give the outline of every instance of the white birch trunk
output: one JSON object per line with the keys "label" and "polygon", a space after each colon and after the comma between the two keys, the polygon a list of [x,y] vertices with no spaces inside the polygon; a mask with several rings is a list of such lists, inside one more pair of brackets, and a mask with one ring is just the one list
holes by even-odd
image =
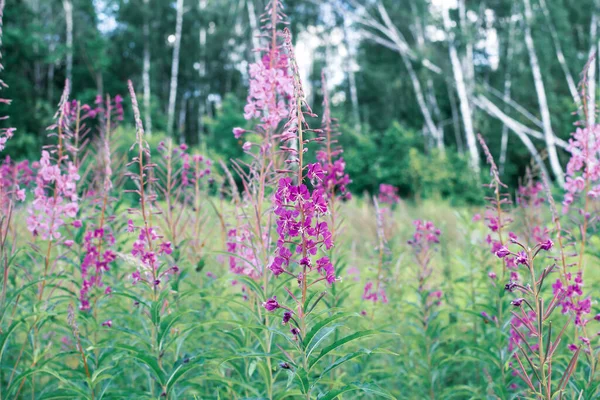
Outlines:
{"label": "white birch trunk", "polygon": [[462,65],[464,70],[465,80],[467,86],[469,97],[471,95],[474,78],[473,49],[473,44],[471,40],[467,40],[469,32],[468,31],[466,13],[466,7],[465,0],[459,0],[458,4],[460,23],[460,27],[463,37],[466,41],[465,46],[465,55],[463,59]]}
{"label": "white birch trunk", "polygon": [[[596,86],[596,67],[598,62],[596,53],[595,59],[590,63],[587,75],[587,91],[588,97],[587,123],[591,128],[595,123],[595,108],[596,102],[595,98]],[[592,44],[589,51],[589,57],[594,57],[596,47],[597,35],[597,16],[595,8],[592,13],[590,29],[590,41]]]}
{"label": "white birch trunk", "polygon": [[490,114],[500,118],[506,127],[510,128],[518,137],[529,151],[545,178],[549,177],[546,167],[542,158],[526,132],[522,125],[511,119],[494,106],[489,107],[491,103],[487,102],[481,95],[473,101],[477,106]]}
{"label": "white birch trunk", "polygon": [[456,143],[459,154],[464,154],[464,147],[461,129],[460,128],[460,123],[459,114],[453,87],[446,79],[446,84],[448,95],[449,101],[451,108],[452,120]]}
{"label": "white birch trunk", "polygon": [[[202,146],[206,145],[203,140],[204,128],[205,98],[204,89],[204,80],[206,71],[205,56],[205,52],[207,37],[206,29],[202,24],[199,31],[200,58],[198,62],[198,70],[200,82],[199,89],[198,120],[197,118],[197,133],[198,143]],[[207,6],[207,0],[199,0],[199,9],[202,14]]]}
{"label": "white birch trunk", "polygon": [[[473,98],[474,105],[499,120],[504,124],[508,125],[509,129],[515,131],[517,130],[527,135],[540,140],[545,140],[545,135],[541,132],[530,128],[518,121],[505,114],[502,110],[486,97],[481,94]],[[568,150],[569,146],[567,142],[559,138],[555,137],[555,145],[564,149]]]}
{"label": "white birch trunk", "polygon": [[63,6],[65,14],[66,32],[66,79],[68,82],[68,87],[67,89],[70,93],[72,85],[73,52],[73,6],[71,0],[63,0]]}
{"label": "white birch trunk", "polygon": [[555,49],[556,56],[562,69],[566,79],[569,91],[576,105],[581,104],[581,99],[575,82],[567,64],[565,59],[557,32],[551,18],[549,10],[546,4],[546,0],[539,0],[542,11],[547,21],[551,36]]}
{"label": "white birch trunk", "polygon": [[253,54],[255,63],[260,63],[260,53],[256,50],[260,48],[260,43],[259,39],[260,31],[258,27],[257,19],[255,11],[254,0],[247,0],[247,4],[249,19],[252,35]]}
{"label": "white birch trunk", "polygon": [[349,22],[347,17],[343,15],[343,25],[344,43],[347,49],[348,55],[346,62],[346,70],[350,94],[354,126],[355,132],[361,132],[360,110],[359,106],[356,82],[354,68],[353,69],[356,55],[355,50],[355,46],[350,42],[349,33]]}
{"label": "white birch trunk", "polygon": [[176,26],[174,47],[173,54],[171,74],[168,111],[167,126],[167,132],[168,136],[172,136],[176,102],[178,81],[179,59],[182,26],[183,20],[183,0],[177,0],[176,11]]}
{"label": "white birch trunk", "polygon": [[[508,105],[511,95],[511,84],[512,86],[511,71],[512,61],[515,45],[514,40],[515,22],[513,18],[511,18],[508,35],[507,45],[506,66],[503,101],[506,103],[505,108],[505,112],[507,112]],[[501,140],[501,149],[499,161],[499,173],[503,174],[507,157],[508,145],[508,135],[509,129],[507,125],[503,124]]]}
{"label": "white birch trunk", "polygon": [[143,70],[142,74],[143,94],[145,125],[145,131],[148,136],[152,135],[151,99],[151,92],[150,75],[151,65],[150,42],[149,11],[149,0],[144,0],[144,14],[143,37],[144,42],[143,53]]}
{"label": "white birch trunk", "polygon": [[386,30],[389,34],[388,37],[394,44],[407,70],[415,92],[416,99],[424,119],[425,123],[430,134],[436,141],[438,149],[443,152],[444,148],[443,139],[438,131],[437,127],[434,122],[430,111],[427,106],[421,85],[417,75],[412,65],[409,55],[410,50],[407,46],[400,32],[393,24],[384,6],[378,2],[378,9],[386,25]]}
{"label": "white birch trunk", "polygon": [[477,147],[477,143],[473,127],[471,110],[469,102],[468,93],[464,78],[461,64],[454,43],[454,38],[451,34],[451,28],[449,11],[446,7],[443,12],[444,27],[448,36],[448,43],[450,60],[452,65],[453,74],[459,99],[459,106],[461,113],[465,134],[467,141],[467,145],[470,156],[470,162],[471,166],[475,171],[479,171],[479,152]]}
{"label": "white birch trunk", "polygon": [[550,113],[546,96],[545,89],[539,64],[535,51],[535,47],[531,32],[532,12],[530,0],[524,0],[524,9],[525,25],[524,30],[525,38],[525,42],[529,55],[530,64],[534,81],[535,89],[537,94],[543,126],[544,136],[547,148],[551,168],[558,184],[564,187],[564,173],[559,160],[556,148],[555,140],[555,136],[552,129]]}
{"label": "white birch trunk", "polygon": [[185,123],[187,116],[187,95],[184,95],[181,101],[180,109],[179,114],[178,125],[179,139],[179,143],[182,144],[186,142],[185,133],[186,129],[185,127]]}

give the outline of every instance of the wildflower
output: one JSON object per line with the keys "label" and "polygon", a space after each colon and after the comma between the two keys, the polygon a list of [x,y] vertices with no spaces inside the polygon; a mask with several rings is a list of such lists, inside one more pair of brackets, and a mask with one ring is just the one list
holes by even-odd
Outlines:
{"label": "wildflower", "polygon": [[519,298],[512,301],[511,300],[511,305],[515,306],[516,307],[521,307],[521,306],[524,301],[524,299],[523,298]]}
{"label": "wildflower", "polygon": [[513,292],[517,285],[516,282],[509,282],[509,283],[505,285],[505,290],[509,292]]}
{"label": "wildflower", "polygon": [[392,205],[397,203],[400,201],[400,197],[398,195],[398,188],[388,184],[380,184],[379,189],[379,197],[378,199],[380,203],[384,203]]}
{"label": "wildflower", "polygon": [[572,344],[572,343],[568,345],[568,349],[573,352],[577,351],[578,350],[578,346],[574,344]]}
{"label": "wildflower", "polygon": [[287,324],[290,320],[292,316],[291,312],[287,311],[283,314],[282,324]]}
{"label": "wildflower", "polygon": [[512,253],[504,246],[501,247],[501,248],[496,251],[496,253],[495,253],[498,258],[503,258]]}
{"label": "wildflower", "polygon": [[271,312],[279,308],[280,308],[280,306],[276,299],[276,296],[273,296],[273,297],[269,299],[265,302],[264,301],[263,306],[267,311]]}
{"label": "wildflower", "polygon": [[112,326],[112,319],[111,321],[110,319],[105,321],[100,325],[111,328]]}
{"label": "wildflower", "polygon": [[516,263],[519,265],[519,264],[528,265],[528,260],[527,255],[524,251],[520,251],[517,255],[516,259]]}
{"label": "wildflower", "polygon": [[495,272],[491,271],[488,273],[488,277],[493,280],[496,280],[497,278],[497,276]]}
{"label": "wildflower", "polygon": [[282,362],[279,364],[280,368],[288,370],[292,368],[291,367],[289,363],[285,362]]}
{"label": "wildflower", "polygon": [[553,242],[549,239],[548,239],[542,243],[540,243],[540,248],[543,250],[547,251],[551,249],[553,245]]}
{"label": "wildflower", "polygon": [[246,131],[243,129],[239,127],[235,127],[233,130],[233,132],[235,139],[239,139]]}

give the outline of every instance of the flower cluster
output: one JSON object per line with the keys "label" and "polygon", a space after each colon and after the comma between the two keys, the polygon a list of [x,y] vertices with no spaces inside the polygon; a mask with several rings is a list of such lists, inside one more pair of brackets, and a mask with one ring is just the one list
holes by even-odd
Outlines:
{"label": "flower cluster", "polygon": [[591,298],[587,297],[583,298],[583,279],[582,272],[580,271],[575,274],[575,278],[570,272],[565,275],[565,283],[560,279],[556,280],[552,287],[555,294],[564,292],[564,298],[561,303],[563,313],[565,314],[571,311],[575,316],[574,324],[578,326],[585,326],[588,321],[584,316],[591,312]]}
{"label": "flower cluster", "polygon": [[[516,253],[511,252],[506,246],[500,247],[495,253],[498,258],[506,258],[511,257],[511,263],[515,265],[515,269],[520,266],[528,270],[532,268],[533,259],[537,256],[540,251],[550,251],[554,244],[550,239],[540,242],[530,251],[524,245],[520,243],[516,237],[511,237],[511,243],[518,245],[521,250]],[[522,310],[522,315],[512,315],[509,344],[509,350],[513,351],[515,347],[519,345],[523,339],[523,336],[519,330],[522,326],[527,328],[536,323],[536,313],[531,310]],[[526,286],[519,284],[515,276],[511,274],[511,280],[505,286],[505,290],[510,292],[519,291],[525,293],[530,293],[530,285]],[[556,304],[558,304],[564,295],[562,288],[554,291]],[[525,301],[523,298],[518,298],[510,304],[519,307]]]}
{"label": "flower cluster", "polygon": [[[123,121],[124,110],[123,109],[123,98],[121,95],[117,95],[112,99],[108,98],[104,100],[101,95],[97,95],[95,101],[95,107],[84,105],[81,107],[81,111],[86,112],[81,118],[100,118],[102,119],[110,116],[111,120],[111,124],[116,124],[120,121]],[[76,103],[70,106],[70,108],[75,111]]]}
{"label": "flower cluster", "polygon": [[392,205],[396,204],[400,202],[400,198],[398,195],[398,188],[388,184],[380,184],[379,189],[378,201],[383,204],[387,204]]}
{"label": "flower cluster", "polygon": [[331,200],[338,196],[345,199],[351,199],[351,194],[347,189],[347,185],[351,182],[349,176],[345,171],[346,165],[344,159],[340,155],[343,151],[341,146],[337,145],[338,140],[334,138],[340,135],[336,130],[336,122],[331,116],[329,97],[327,89],[327,83],[324,72],[322,76],[323,103],[324,107],[322,129],[320,136],[322,139],[323,149],[317,151],[316,156],[324,172],[322,179],[316,182],[316,186],[323,189]]}
{"label": "flower cluster", "polygon": [[262,27],[265,36],[270,36],[271,40],[267,49],[254,49],[263,52],[260,62],[249,64],[249,94],[247,98],[247,103],[244,109],[246,119],[260,118],[267,128],[275,128],[284,119],[288,116],[288,102],[293,96],[293,77],[289,71],[289,62],[288,55],[283,51],[283,47],[280,39],[282,35],[277,29],[278,22],[286,17],[283,11],[283,6],[279,0],[270,0],[266,7],[266,11],[262,18],[267,23]]}
{"label": "flower cluster", "polygon": [[563,202],[563,213],[567,213],[576,196],[585,192],[584,195],[592,198],[596,198],[600,196],[600,139],[600,125],[595,125],[591,127],[577,128],[569,142],[568,151],[571,151],[571,157],[567,165],[565,186],[566,192]]}
{"label": "flower cluster", "polygon": [[144,137],[144,132],[136,96],[131,81],[128,82],[136,124],[137,142],[132,148],[137,147],[138,153],[133,157],[128,166],[135,166],[136,172],[128,172],[127,175],[137,184],[137,189],[132,191],[139,196],[140,208],[128,210],[130,214],[138,214],[143,223],[142,227],[136,227],[132,219],[128,221],[127,231],[133,233],[137,230],[139,234],[133,245],[131,253],[139,262],[140,267],[132,275],[134,284],[140,281],[147,283],[151,287],[155,288],[159,286],[162,280],[166,280],[169,275],[178,273],[179,269],[176,264],[165,270],[161,271],[162,264],[159,259],[160,256],[172,254],[173,250],[170,242],[164,239],[153,225],[152,221],[157,195],[152,191],[157,178],[153,178],[155,165],[151,163],[151,157],[149,147]]}
{"label": "flower cluster", "polygon": [[258,279],[262,274],[253,245],[253,232],[246,226],[239,226],[228,231],[227,236],[227,252],[232,253],[229,257],[229,267],[231,272],[237,275],[243,275],[248,276],[254,279]]}
{"label": "flower cluster", "polygon": [[413,249],[417,261],[418,267],[417,275],[419,286],[419,291],[424,291],[426,281],[432,273],[431,263],[431,259],[435,250],[435,246],[439,243],[441,232],[431,221],[427,221],[415,220],[413,223],[415,227],[415,231],[412,238],[407,242]]}
{"label": "flower cluster", "polygon": [[388,300],[385,289],[381,284],[374,288],[373,282],[369,281],[365,285],[362,298],[364,300],[371,301],[375,303],[379,301],[384,304],[388,304]]}
{"label": "flower cluster", "polygon": [[61,168],[65,160],[60,158],[54,161],[48,151],[44,150],[40,162],[34,162],[32,166],[36,170],[36,174],[33,205],[29,208],[29,216],[27,220],[27,228],[35,236],[39,236],[43,239],[59,239],[61,235],[59,230],[65,223],[65,219],[76,217],[78,210],[78,197],[76,187],[76,183],[80,178],[78,171],[74,164],[68,160],[65,172]]}
{"label": "flower cluster", "polygon": [[0,165],[0,209],[5,215],[9,204],[12,198],[18,201],[23,201],[25,198],[25,187],[27,187],[33,179],[33,172],[29,165],[29,161],[25,160],[17,163],[13,162],[8,155]]}
{"label": "flower cluster", "polygon": [[168,255],[172,254],[173,250],[170,242],[163,240],[163,237],[158,234],[156,228],[150,227],[135,227],[132,220],[128,220],[128,232],[132,232],[139,231],[138,237],[133,244],[131,254],[139,260],[142,269],[137,269],[132,275],[134,284],[140,281],[144,282],[151,286],[159,286],[162,280],[166,280],[169,276],[179,272],[179,268],[175,265],[163,271],[160,271],[161,265],[159,257],[163,255]]}
{"label": "flower cluster", "polygon": [[[273,311],[279,307],[287,310],[283,316],[283,324],[293,321],[290,331],[295,338],[306,328],[305,318],[311,311],[305,309],[306,305],[308,288],[318,281],[325,281],[332,285],[337,279],[333,265],[329,257],[317,255],[321,248],[332,249],[333,239],[327,223],[321,219],[328,211],[328,203],[324,189],[314,187],[313,192],[304,184],[304,180],[318,181],[323,179],[324,172],[319,163],[304,165],[303,160],[306,145],[315,139],[306,139],[304,135],[308,132],[312,132],[305,119],[306,115],[314,116],[305,100],[297,64],[294,55],[290,32],[286,27],[284,31],[286,49],[288,53],[294,80],[294,96],[289,113],[289,119],[280,138],[282,143],[297,141],[297,148],[282,146],[282,150],[289,154],[288,164],[293,165],[297,170],[287,170],[279,172],[289,175],[280,178],[273,199],[276,222],[277,242],[275,256],[269,268],[276,277],[284,273],[295,276],[301,289],[301,298],[296,298],[287,287],[286,290],[296,302],[296,311],[279,304],[274,296],[263,304],[267,311]],[[317,276],[309,285],[308,276],[315,271]],[[316,300],[315,305],[326,293],[322,293]],[[296,182],[292,180],[292,175],[296,175]],[[294,317],[300,318],[300,324]],[[294,270],[293,265],[299,267]]]}
{"label": "flower cluster", "polygon": [[278,239],[276,255],[269,268],[276,276],[285,272],[294,275],[290,270],[290,262],[295,263],[303,267],[303,272],[298,275],[299,282],[305,278],[303,274],[316,269],[331,285],[336,279],[335,272],[333,266],[328,257],[324,256],[318,259],[313,263],[310,257],[316,255],[319,248],[323,246],[328,250],[334,245],[328,227],[327,222],[320,220],[327,212],[328,208],[326,199],[322,190],[316,189],[311,194],[306,185],[294,185],[289,177],[280,178],[277,190],[274,197]]}
{"label": "flower cluster", "polygon": [[[1,128],[0,131],[0,151],[4,151],[7,141],[13,137],[15,130],[15,128]],[[4,101],[1,100],[5,100],[4,99],[0,99],[0,103]],[[7,102],[5,101],[3,102],[5,103]]]}
{"label": "flower cluster", "polygon": [[[0,152],[4,150],[6,145],[7,141],[13,137],[16,128],[8,128],[2,127],[4,128],[0,128]],[[11,99],[0,98],[0,104],[7,104],[7,105],[11,104]],[[0,89],[8,88],[8,85],[0,78]],[[4,119],[9,118],[6,116],[2,116],[0,119]],[[0,62],[0,71],[4,69]],[[2,33],[0,29],[0,40],[1,42]]]}
{"label": "flower cluster", "polygon": [[[104,288],[103,292],[107,295],[111,293],[110,285],[105,288],[102,279],[102,275],[109,270],[111,265],[116,259],[116,253],[109,249],[103,249],[103,245],[110,246],[114,245],[115,241],[114,235],[102,228],[86,232],[84,239],[84,248],[85,254],[81,266],[82,286],[80,290],[80,310],[90,310],[90,291],[95,287],[100,289]],[[81,222],[77,221],[75,225],[81,226]]]}
{"label": "flower cluster", "polygon": [[168,184],[175,184],[184,187],[189,187],[209,176],[210,176],[212,164],[211,160],[199,154],[191,154],[188,152],[189,148],[186,144],[181,144],[177,146],[173,146],[171,142],[167,143],[161,141],[158,145],[157,150],[162,156],[162,160],[164,163],[164,169],[170,169],[170,171],[162,171],[165,175],[170,173],[171,177],[171,182],[165,183],[165,187]]}

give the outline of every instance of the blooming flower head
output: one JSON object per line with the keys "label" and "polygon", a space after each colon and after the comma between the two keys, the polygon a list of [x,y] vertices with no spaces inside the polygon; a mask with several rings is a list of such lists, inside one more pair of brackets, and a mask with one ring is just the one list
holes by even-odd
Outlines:
{"label": "blooming flower head", "polygon": [[284,119],[288,116],[288,104],[293,96],[293,77],[290,72],[288,55],[283,50],[283,45],[281,41],[281,34],[278,30],[278,26],[284,16],[282,3],[278,0],[272,0],[271,6],[275,11],[267,10],[267,14],[270,18],[263,28],[265,35],[269,37],[268,48],[255,50],[262,50],[259,62],[249,64],[249,92],[244,110],[246,119],[260,118],[266,129],[274,129]]}
{"label": "blooming flower head", "polygon": [[263,306],[267,311],[271,312],[279,308],[280,308],[280,306],[276,299],[276,296],[273,296],[273,297],[269,299],[265,302],[264,301]]}
{"label": "blooming flower head", "polygon": [[391,205],[396,204],[400,202],[400,198],[398,195],[398,188],[391,185],[382,183],[379,187],[379,192],[378,201],[383,204],[387,204]]}
{"label": "blooming flower head", "polygon": [[239,127],[237,127],[233,129],[233,132],[235,139],[240,139],[242,135],[246,132],[245,130]]}

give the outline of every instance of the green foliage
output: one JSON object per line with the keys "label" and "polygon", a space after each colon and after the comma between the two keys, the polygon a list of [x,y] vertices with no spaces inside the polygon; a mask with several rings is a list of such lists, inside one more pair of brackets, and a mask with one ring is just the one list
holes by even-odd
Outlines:
{"label": "green foliage", "polygon": [[424,198],[448,198],[455,204],[471,204],[481,202],[482,192],[476,175],[467,172],[469,169],[467,159],[450,148],[444,153],[435,150],[425,153],[422,135],[395,122],[380,135],[366,133],[361,135],[346,127],[340,141],[344,148],[344,158],[347,164],[347,169],[352,179],[352,192],[361,194],[365,191],[377,193],[379,183],[387,183],[399,188],[402,197]]}

